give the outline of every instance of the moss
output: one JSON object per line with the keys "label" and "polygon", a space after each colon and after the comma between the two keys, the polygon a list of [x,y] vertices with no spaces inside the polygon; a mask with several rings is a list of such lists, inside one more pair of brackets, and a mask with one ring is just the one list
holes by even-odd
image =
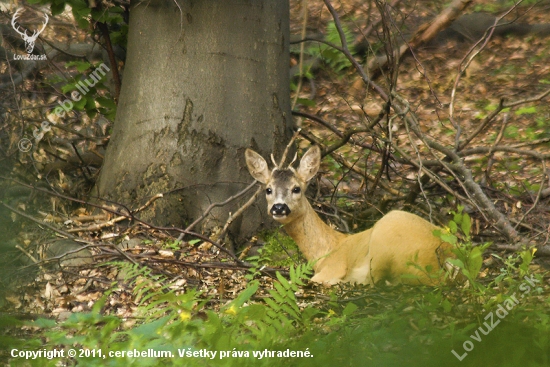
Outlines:
{"label": "moss", "polygon": [[300,252],[298,247],[292,238],[283,233],[278,229],[275,230],[267,231],[260,235],[264,242],[263,246],[259,251],[259,259],[261,263],[269,265],[273,267],[286,267],[300,263],[305,261]]}

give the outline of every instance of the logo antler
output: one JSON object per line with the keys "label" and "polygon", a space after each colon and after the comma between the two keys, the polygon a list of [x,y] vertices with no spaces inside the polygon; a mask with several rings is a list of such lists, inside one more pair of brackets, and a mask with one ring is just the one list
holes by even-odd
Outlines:
{"label": "logo antler", "polygon": [[13,28],[17,33],[21,35],[22,39],[24,40],[27,53],[32,53],[35,45],[35,41],[45,28],[48,22],[49,18],[47,14],[44,14],[45,20],[40,30],[35,30],[31,36],[27,35],[27,30],[23,28],[23,31],[20,30],[20,26],[16,22],[16,21],[20,15],[22,9],[18,9],[14,14],[12,18],[11,24]]}

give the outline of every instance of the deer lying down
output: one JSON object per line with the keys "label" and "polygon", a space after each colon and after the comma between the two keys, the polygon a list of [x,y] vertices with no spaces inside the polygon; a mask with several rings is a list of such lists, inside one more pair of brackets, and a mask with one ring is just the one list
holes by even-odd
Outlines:
{"label": "deer lying down", "polygon": [[[437,227],[416,215],[401,211],[391,211],[379,220],[371,229],[352,235],[343,234],[326,225],[315,212],[305,196],[305,191],[308,181],[312,179],[319,169],[321,156],[319,147],[313,146],[304,154],[297,170],[291,167],[268,169],[268,164],[259,154],[249,149],[245,153],[246,161],[249,171],[254,178],[266,186],[266,194],[269,215],[284,226],[285,231],[292,237],[308,261],[316,261],[312,281],[329,285],[341,282],[348,282],[366,284],[374,284],[381,280],[414,284],[432,284],[440,282],[441,266],[448,256],[450,245],[433,236],[433,232]],[[426,269],[431,270],[433,274],[429,274]]]}

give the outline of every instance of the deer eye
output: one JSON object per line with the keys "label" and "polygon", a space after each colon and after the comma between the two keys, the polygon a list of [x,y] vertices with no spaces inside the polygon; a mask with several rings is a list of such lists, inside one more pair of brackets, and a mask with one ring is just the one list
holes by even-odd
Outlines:
{"label": "deer eye", "polygon": [[271,195],[272,193],[272,189],[270,188],[266,188],[266,190],[265,190],[267,195]]}
{"label": "deer eye", "polygon": [[301,188],[297,186],[292,189],[292,193],[297,194],[301,192]]}

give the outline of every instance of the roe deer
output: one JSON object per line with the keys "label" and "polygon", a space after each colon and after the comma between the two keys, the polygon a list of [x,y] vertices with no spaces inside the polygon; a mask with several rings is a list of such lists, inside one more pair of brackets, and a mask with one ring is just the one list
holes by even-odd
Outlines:
{"label": "roe deer", "polygon": [[292,163],[286,168],[279,168],[272,157],[275,168],[270,170],[266,161],[257,153],[247,148],[245,155],[247,166],[252,177],[264,185],[268,206],[268,212],[277,222],[282,223],[287,234],[292,237],[308,261],[317,261],[314,265],[315,274],[311,280],[315,282],[330,285],[340,282],[348,282],[366,284],[374,284],[381,280],[386,280],[414,284],[434,284],[441,281],[441,269],[451,246],[433,235],[436,226],[416,215],[402,211],[391,211],[380,219],[371,229],[352,235],[346,235],[331,228],[317,215],[305,196],[306,185],[316,174],[320,166],[321,154],[319,146],[313,146],[303,156],[297,169],[291,167]]}

